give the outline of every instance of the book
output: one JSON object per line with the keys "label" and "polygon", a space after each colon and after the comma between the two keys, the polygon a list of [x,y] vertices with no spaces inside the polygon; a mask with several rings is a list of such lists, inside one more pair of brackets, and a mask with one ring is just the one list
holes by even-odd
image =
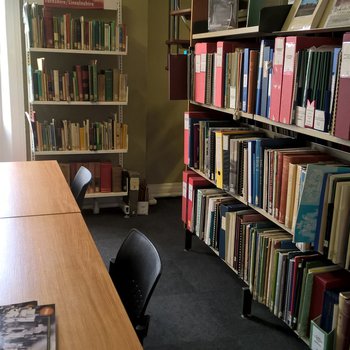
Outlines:
{"label": "book", "polygon": [[308,164],[307,167],[305,181],[299,207],[295,229],[295,242],[314,242],[316,234],[317,218],[319,214],[319,203],[320,199],[323,175],[327,172],[336,172],[340,170],[344,170],[348,167],[323,164]]}
{"label": "book", "polygon": [[201,188],[205,187],[212,186],[212,185],[209,181],[202,177],[198,175],[198,176],[189,177],[188,182],[188,192],[187,203],[188,201],[187,208],[187,213],[186,226],[189,231],[194,232],[190,230],[192,229],[193,231],[194,223],[193,221],[194,217],[194,213],[195,193],[197,188]]}
{"label": "book", "polygon": [[329,0],[326,8],[318,26],[318,27],[323,28],[347,27],[350,25],[349,14],[350,16],[350,5],[347,1],[339,0]]}
{"label": "book", "polygon": [[258,69],[257,76],[256,97],[255,110],[255,114],[260,115],[261,115],[261,108],[262,90],[263,70],[264,69],[263,65],[264,59],[264,48],[267,47],[272,47],[274,43],[273,40],[262,39],[261,41],[259,54]]}
{"label": "book", "polygon": [[296,70],[296,66],[297,52],[303,49],[308,48],[313,46],[318,47],[322,45],[329,45],[336,44],[339,42],[330,38],[323,37],[319,37],[291,36],[286,37],[285,46],[284,59],[282,89],[281,99],[280,116],[279,121],[286,124],[292,124],[293,99]]}
{"label": "book", "polygon": [[104,193],[113,191],[112,190],[112,163],[108,162],[101,162],[100,165],[100,192],[104,192]]}
{"label": "book", "polygon": [[255,110],[256,93],[257,79],[258,69],[259,51],[257,50],[252,50],[254,49],[250,50],[249,60],[248,81],[248,89],[247,104],[247,108],[246,112],[252,114],[253,114]]}
{"label": "book", "polygon": [[209,43],[203,42],[201,43],[196,43],[195,46],[195,91],[194,100],[199,103],[205,103],[205,94],[207,63],[207,54],[216,52],[216,43]]}
{"label": "book", "polygon": [[337,182],[336,186],[334,202],[334,213],[333,215],[329,246],[328,257],[331,260],[336,264],[338,264],[343,267],[345,267],[346,261],[346,253],[349,239],[350,211],[349,205],[350,201],[350,181],[346,182]]}
{"label": "book", "polygon": [[331,159],[330,155],[311,152],[311,154],[306,151],[295,154],[292,153],[282,156],[282,177],[280,195],[280,200],[278,212],[278,221],[284,224],[285,222],[286,211],[287,197],[288,185],[289,165],[292,163],[296,164],[299,163],[308,163],[308,164],[316,162],[325,161]]}
{"label": "book", "polygon": [[280,106],[281,98],[282,87],[283,75],[284,55],[285,45],[285,37],[276,37],[274,47],[274,56],[272,70],[271,92],[270,109],[270,119],[277,122],[279,121]]}
{"label": "book", "polygon": [[234,42],[224,41],[218,41],[216,45],[216,52],[215,61],[214,74],[215,90],[214,88],[215,93],[213,99],[213,105],[217,107],[223,107],[224,99],[224,89],[225,69],[227,64],[226,59],[226,54],[232,51],[234,46]]}
{"label": "book", "polygon": [[21,303],[0,306],[0,322],[2,326],[0,330],[0,348],[5,349],[22,348],[24,343],[27,349],[56,349],[56,332],[55,309],[55,304],[42,305],[38,305],[37,301],[29,301]]}
{"label": "book", "polygon": [[340,69],[339,88],[338,92],[337,105],[335,124],[335,136],[346,140],[350,140],[350,123],[349,119],[347,115],[347,96],[349,95],[350,83],[350,72],[348,58],[347,53],[350,48],[350,33],[345,33],[343,37],[342,51],[341,53],[342,57]]}
{"label": "book", "polygon": [[309,317],[310,321],[322,314],[322,310],[324,298],[324,294],[327,289],[335,289],[350,290],[350,272],[342,269],[338,270],[332,271],[315,275],[312,290]]}
{"label": "book", "polygon": [[349,326],[350,328],[350,292],[341,292],[339,295],[339,306],[337,326],[336,335],[336,350],[342,350],[349,349],[350,345]]}
{"label": "book", "polygon": [[317,26],[321,19],[327,4],[327,1],[323,0],[295,0],[293,4],[285,22],[282,28],[282,31],[305,30],[317,27]]}
{"label": "book", "polygon": [[304,337],[308,336],[310,327],[309,321],[310,319],[309,315],[310,313],[311,297],[313,289],[314,278],[316,275],[338,270],[340,270],[340,267],[335,265],[328,265],[324,262],[320,262],[319,267],[315,267],[308,269],[306,266],[306,271],[304,271],[304,275],[305,283],[304,287],[302,290],[301,300],[301,304],[299,310],[297,329],[299,336]]}
{"label": "book", "polygon": [[186,225],[187,219],[187,210],[188,200],[187,202],[188,196],[188,181],[190,176],[195,176],[197,175],[194,171],[190,170],[184,170],[183,172],[182,191],[182,213],[181,217],[184,224],[185,223]]}

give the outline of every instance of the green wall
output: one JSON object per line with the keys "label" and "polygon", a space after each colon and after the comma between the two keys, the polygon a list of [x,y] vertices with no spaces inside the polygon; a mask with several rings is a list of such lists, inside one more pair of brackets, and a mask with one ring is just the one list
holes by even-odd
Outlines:
{"label": "green wall", "polygon": [[167,48],[165,44],[168,34],[168,1],[160,0],[139,1],[135,0],[123,0],[123,21],[127,24],[129,40],[128,55],[125,59],[124,70],[128,73],[129,89],[129,104],[125,109],[124,121],[129,124],[129,152],[125,156],[124,164],[126,168],[139,171],[149,184],[157,184],[177,182],[181,182],[181,172],[183,168],[183,114],[187,105],[185,101],[169,101],[167,86],[168,82],[165,68],[167,59]]}

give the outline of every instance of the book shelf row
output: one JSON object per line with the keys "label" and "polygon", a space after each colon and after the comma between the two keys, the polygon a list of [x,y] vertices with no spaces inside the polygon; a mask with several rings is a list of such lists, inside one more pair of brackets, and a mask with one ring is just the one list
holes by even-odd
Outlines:
{"label": "book shelf row", "polygon": [[126,52],[127,40],[126,26],[123,24],[119,24],[114,20],[108,20],[89,18],[91,16],[66,13],[59,15],[53,15],[52,9],[40,6],[36,3],[28,4],[26,2],[23,9],[24,13],[24,21],[29,31],[29,46],[35,48],[54,48],[58,49],[91,50],[114,51]]}
{"label": "book shelf row", "polygon": [[[282,227],[292,233],[295,242],[310,243],[314,249],[348,270],[350,262],[350,246],[348,228],[349,219],[344,221],[343,217],[349,217],[350,211],[348,204],[350,200],[349,185],[350,168],[343,162],[350,160],[343,151],[332,155],[328,148],[316,144],[304,145],[296,139],[281,137],[272,138],[259,131],[236,125],[232,120],[222,119],[204,112],[185,112],[185,137],[184,154],[185,164],[199,171],[218,188],[238,198],[242,198],[243,202],[256,208],[268,218],[272,218]],[[193,232],[193,226],[187,222],[188,229]]]}
{"label": "book shelf row", "polygon": [[346,82],[346,59],[342,56],[346,55],[348,38],[346,33],[341,44],[341,39],[324,37],[288,36],[280,36],[273,39],[261,39],[260,45],[248,40],[238,41],[197,42],[193,53],[189,55],[190,76],[190,83],[189,98],[195,102],[233,111],[238,114],[241,112],[259,116],[278,123],[312,129],[327,133],[348,141],[350,137],[350,127],[344,106],[348,89]]}
{"label": "book shelf row", "polygon": [[97,60],[92,60],[90,65],[74,65],[72,72],[62,71],[56,69],[52,69],[46,72],[45,62],[45,58],[38,58],[38,69],[34,70],[32,80],[32,85],[34,101],[56,101],[54,102],[65,101],[69,102],[74,101],[106,102],[104,101],[127,102],[127,74],[123,73],[117,68],[98,70],[97,65]]}
{"label": "book shelf row", "polygon": [[83,166],[90,170],[92,177],[91,183],[89,185],[87,191],[87,198],[93,194],[123,193],[124,191],[127,195],[126,181],[123,177],[123,168],[119,165],[115,165],[109,161],[92,161],[90,162],[60,162],[59,165],[66,180],[69,185],[71,184],[80,166]]}
{"label": "book shelf row", "polygon": [[[337,325],[340,315],[347,312],[345,308],[334,311],[334,304],[338,304],[340,296],[349,299],[350,279],[349,271],[344,270],[338,265],[334,265],[322,255],[313,251],[300,252],[292,240],[292,236],[272,223],[263,216],[219,189],[215,188],[206,180],[197,176],[192,170],[184,171],[183,177],[189,182],[184,187],[187,191],[188,198],[183,197],[182,212],[182,218],[187,217],[186,226],[194,228],[194,233],[207,244],[213,248],[219,255],[249,287],[254,299],[268,307],[276,316],[280,318],[302,338],[308,343],[312,343],[312,333],[320,325],[326,334],[332,333],[344,333],[341,329],[344,325],[342,319]],[[330,295],[325,294],[326,290]]]}
{"label": "book shelf row", "polygon": [[117,117],[116,118],[100,122],[97,121],[93,122],[88,119],[86,119],[81,122],[73,122],[69,120],[56,121],[55,119],[41,122],[37,121],[31,121],[34,139],[34,144],[36,152],[57,151],[79,151],[126,150],[128,147],[128,124],[118,122]]}

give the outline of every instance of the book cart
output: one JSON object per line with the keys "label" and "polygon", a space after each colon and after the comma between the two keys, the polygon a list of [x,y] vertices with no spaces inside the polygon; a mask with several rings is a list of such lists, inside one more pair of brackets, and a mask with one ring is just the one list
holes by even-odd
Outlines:
{"label": "book cart", "polygon": [[[185,114],[184,127],[184,148],[185,170],[183,176],[183,193],[182,218],[184,222],[185,230],[185,249],[190,250],[192,246],[192,238],[196,235],[206,243],[246,284],[247,286],[243,288],[242,312],[242,316],[249,316],[251,312],[251,302],[254,299],[266,305],[277,316],[283,319],[286,324],[292,328],[301,339],[311,347],[314,346],[312,338],[312,332],[316,332],[317,327],[308,325],[304,315],[300,314],[300,307],[311,304],[310,300],[301,300],[304,291],[301,280],[295,288],[290,290],[291,296],[284,296],[279,298],[289,298],[289,310],[276,310],[276,303],[275,287],[271,286],[276,279],[277,269],[272,278],[271,268],[275,263],[269,263],[260,267],[260,272],[256,270],[256,266],[261,263],[257,261],[252,262],[255,258],[250,258],[254,255],[258,259],[266,261],[265,253],[256,253],[250,240],[252,239],[251,233],[246,236],[236,232],[236,248],[227,248],[228,225],[226,220],[220,212],[219,206],[213,205],[211,213],[213,218],[211,222],[207,217],[202,218],[204,209],[200,207],[210,195],[218,197],[217,203],[223,203],[227,202],[227,208],[230,204],[230,198],[236,200],[235,204],[239,209],[232,210],[242,210],[241,204],[251,217],[255,216],[254,222],[261,221],[265,223],[261,226],[271,226],[271,230],[275,230],[278,235],[291,242],[297,250],[299,255],[307,254],[311,256],[313,251],[317,256],[309,259],[319,259],[327,261],[327,264],[335,266],[329,268],[330,271],[335,270],[339,270],[339,280],[343,279],[348,279],[349,261],[344,264],[338,253],[332,256],[329,252],[329,245],[334,244],[330,241],[325,241],[323,249],[316,245],[314,239],[309,239],[308,234],[305,230],[305,219],[302,218],[303,203],[301,203],[303,199],[301,191],[297,209],[294,205],[294,225],[292,218],[288,218],[288,225],[285,216],[282,221],[280,216],[268,210],[268,205],[265,201],[264,196],[265,192],[264,188],[268,185],[265,179],[268,170],[261,168],[260,173],[256,174],[257,164],[247,166],[251,168],[246,170],[250,176],[245,184],[242,182],[242,187],[245,187],[245,194],[224,185],[225,179],[225,166],[222,162],[228,161],[228,171],[232,172],[232,158],[228,159],[229,155],[225,151],[232,152],[229,135],[237,131],[222,131],[220,135],[220,130],[213,131],[212,140],[206,133],[208,130],[205,123],[209,121],[208,126],[212,121],[212,125],[220,129],[219,124],[215,124],[218,120],[222,120],[222,130],[229,129],[229,120],[236,122],[230,126],[233,128],[241,127],[249,130],[247,136],[264,139],[285,138],[292,140],[290,145],[285,147],[306,147],[311,149],[311,154],[316,154],[312,157],[318,157],[321,152],[319,163],[330,163],[327,173],[338,173],[339,171],[343,173],[344,181],[349,181],[349,177],[344,174],[349,174],[350,150],[349,129],[347,123],[343,124],[345,129],[340,132],[344,132],[345,136],[339,137],[339,127],[337,133],[334,121],[330,121],[334,116],[330,113],[327,128],[325,120],[321,126],[315,124],[317,111],[313,110],[313,115],[314,119],[311,126],[306,125],[308,121],[308,110],[305,105],[303,125],[296,125],[301,110],[299,105],[296,104],[296,92],[292,92],[292,103],[291,107],[292,115],[291,120],[286,122],[272,117],[271,110],[263,112],[256,109],[256,106],[250,107],[254,109],[247,112],[247,99],[242,105],[242,97],[244,88],[248,88],[248,80],[244,75],[243,60],[242,63],[242,75],[239,79],[241,85],[236,89],[240,89],[241,99],[234,107],[229,101],[232,96],[232,90],[227,93],[222,92],[220,103],[215,103],[215,94],[221,89],[225,90],[224,81],[220,82],[221,87],[215,86],[217,77],[212,78],[208,70],[214,71],[218,66],[222,67],[223,80],[227,81],[228,68],[224,64],[217,61],[224,62],[225,50],[221,48],[221,53],[217,48],[219,47],[218,42],[223,42],[223,47],[226,41],[232,43],[243,50],[247,47],[258,52],[258,57],[262,41],[272,42],[271,47],[275,46],[274,38],[282,38],[283,42],[289,37],[307,37],[312,39],[305,39],[315,42],[317,47],[317,40],[328,42],[344,48],[344,43],[343,34],[350,29],[342,27],[336,28],[328,28],[303,30],[283,32],[280,30],[289,11],[290,6],[282,6],[271,8],[270,11],[262,10],[259,25],[252,27],[245,27],[212,32],[204,32],[197,33],[195,28],[202,28],[204,22],[208,20],[207,14],[203,14],[203,9],[207,4],[197,0],[193,0],[191,11],[191,44],[188,62],[188,110]],[[330,89],[333,94],[333,101],[337,104],[332,110],[339,108],[339,82],[334,82]],[[320,228],[316,225],[321,225],[317,220],[324,223],[326,219],[322,219],[324,213],[321,208],[311,220],[319,232]],[[333,333],[321,333],[324,338],[323,347],[331,346],[336,329]],[[341,214],[348,213],[350,202],[348,198],[343,203],[346,207],[336,209],[340,211],[337,221],[342,222]],[[349,254],[348,237],[344,244],[343,255],[347,255],[347,260],[349,260]],[[299,162],[302,163],[302,159],[305,159],[305,163],[314,163],[316,158],[310,161],[310,155],[303,155]],[[201,73],[204,72],[204,76],[203,81],[198,83],[196,73]],[[198,43],[206,43],[206,49],[195,51],[199,47]],[[320,182],[321,189],[324,172],[320,178],[315,177],[313,182]],[[203,88],[202,95],[198,96],[198,84],[205,84],[200,88]],[[273,74],[273,59],[270,55],[270,74]],[[267,86],[267,98],[271,99],[271,86]],[[321,84],[321,75],[315,78],[314,84]],[[229,251],[234,257],[226,257],[228,249],[236,249],[237,251]],[[258,160],[253,161],[261,163],[265,153],[261,153]],[[238,177],[247,173],[240,173],[237,168],[236,182]],[[293,187],[293,199],[298,191],[296,187]],[[303,184],[311,188],[310,176],[308,182]],[[216,57],[211,62],[208,58],[211,54]],[[258,275],[266,267],[266,275]],[[213,162],[211,165],[206,163],[205,157],[210,158],[209,162]],[[291,195],[285,187],[284,196]],[[226,173],[227,181],[231,181],[231,176]],[[253,191],[254,185],[261,189],[261,192],[255,188],[255,194]],[[257,91],[254,91],[254,102],[255,104]],[[281,140],[281,147],[271,146],[273,148],[284,148]],[[318,204],[324,199],[317,197]],[[334,245],[342,246],[341,240]],[[348,224],[347,214],[345,214],[344,219]],[[247,159],[243,159],[242,162],[246,166]],[[259,193],[259,200],[253,197]],[[208,210],[208,199],[206,200],[206,210]],[[344,170],[337,168],[340,163]],[[350,290],[344,281],[345,286],[345,290]],[[322,283],[322,279],[318,279],[316,283]],[[320,319],[311,321],[313,323],[319,322]],[[214,170],[210,170],[207,166],[212,166]],[[256,278],[264,279],[257,282]],[[224,136],[225,132],[227,137],[225,142]],[[215,154],[209,154],[213,149]],[[317,164],[312,168],[317,170]],[[294,283],[292,278],[288,283]],[[259,288],[256,283],[262,283]],[[321,114],[321,121],[325,114]],[[198,199],[199,195],[202,199],[202,202]],[[243,261],[239,261],[241,254]],[[291,288],[290,284],[284,288]],[[217,192],[218,187],[222,192]],[[296,261],[303,265],[297,258]],[[256,64],[259,64],[257,56]],[[221,150],[218,154],[218,146]],[[241,164],[236,167],[241,166],[243,170],[243,165]],[[314,46],[310,44],[307,48]],[[295,67],[295,60],[292,65]],[[217,161],[218,156],[221,160]],[[286,174],[288,178],[288,169]],[[249,196],[248,190],[252,197]],[[258,71],[256,74],[258,79]],[[236,90],[233,94],[237,94]],[[257,157],[255,153],[253,157]],[[254,176],[255,180],[251,180]],[[226,213],[231,209],[227,209]],[[294,301],[294,305],[290,306]],[[300,327],[299,323],[303,323]],[[264,13],[266,17],[264,20]],[[208,85],[208,78],[210,82]],[[274,279],[272,282],[270,278]],[[224,225],[225,229],[221,226]],[[293,241],[297,238],[296,242]]]}
{"label": "book cart", "polygon": [[[123,156],[128,152],[128,137],[127,126],[124,122],[123,109],[128,103],[127,75],[123,71],[123,57],[127,55],[127,41],[126,28],[122,20],[122,0],[88,1],[76,6],[70,3],[57,5],[59,2],[39,0],[24,2],[23,13],[27,78],[28,113],[26,113],[30,131],[31,156],[32,160],[57,159],[69,184],[80,165],[84,165],[92,172],[93,182],[85,197],[85,207],[91,207],[97,214],[101,206],[120,206],[125,214],[129,214],[129,207],[122,199],[128,195],[128,183],[123,167]],[[101,176],[106,178],[107,187],[101,184]]]}

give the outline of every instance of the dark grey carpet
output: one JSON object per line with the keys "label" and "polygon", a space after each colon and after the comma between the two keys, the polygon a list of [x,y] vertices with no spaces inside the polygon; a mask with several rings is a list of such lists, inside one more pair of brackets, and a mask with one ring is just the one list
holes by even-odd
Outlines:
{"label": "dark grey carpet", "polygon": [[203,242],[193,237],[192,250],[188,252],[184,251],[184,232],[181,220],[181,198],[158,199],[157,205],[151,206],[149,215],[125,218],[120,209],[104,210],[98,216],[87,212],[83,215],[107,267],[110,258],[114,256],[130,228],[138,228],[150,238],[157,248],[162,258],[163,272],[147,311],[152,316],[148,336],[144,342],[144,349],[149,350],[187,350],[278,349],[307,349],[306,345],[281,321],[272,315],[265,306],[254,302],[252,309],[253,316],[250,320],[241,318],[241,288],[244,284],[225,263],[218,258]]}

